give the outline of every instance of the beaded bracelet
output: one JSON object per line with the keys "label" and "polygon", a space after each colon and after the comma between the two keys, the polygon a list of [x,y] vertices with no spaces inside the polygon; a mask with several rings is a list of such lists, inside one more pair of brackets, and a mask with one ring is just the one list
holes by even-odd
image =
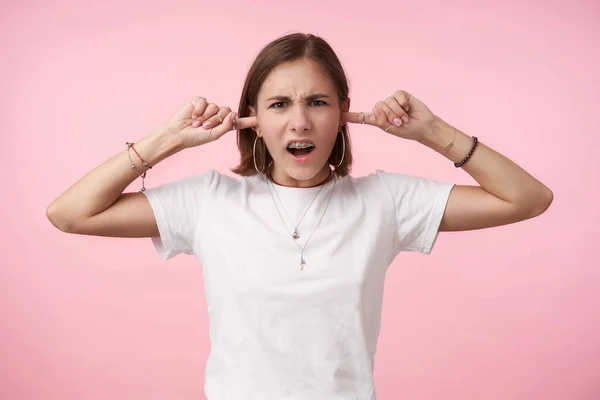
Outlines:
{"label": "beaded bracelet", "polygon": [[131,168],[138,176],[142,178],[142,186],[140,190],[140,192],[144,192],[146,190],[145,185],[145,183],[146,171],[140,174],[135,165],[131,157],[131,154],[130,149],[134,149],[133,150],[140,159],[142,161],[142,165],[147,168],[150,169],[152,168],[139,154],[136,150],[134,146],[134,143],[126,142],[127,148],[128,157],[129,157],[131,164]]}
{"label": "beaded bracelet", "polygon": [[464,159],[457,163],[454,163],[454,165],[457,169],[458,168],[462,166],[470,159],[476,148],[478,144],[478,139],[476,136],[472,136],[473,140],[473,143],[471,148],[469,152]]}

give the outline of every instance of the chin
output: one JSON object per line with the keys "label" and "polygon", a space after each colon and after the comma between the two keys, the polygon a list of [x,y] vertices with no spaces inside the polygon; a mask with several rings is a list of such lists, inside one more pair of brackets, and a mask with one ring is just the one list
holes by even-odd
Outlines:
{"label": "chin", "polygon": [[327,164],[327,160],[317,160],[316,158],[302,162],[293,161],[289,156],[278,162],[278,165],[281,166],[281,170],[288,176],[296,180],[301,181],[309,180],[319,174]]}

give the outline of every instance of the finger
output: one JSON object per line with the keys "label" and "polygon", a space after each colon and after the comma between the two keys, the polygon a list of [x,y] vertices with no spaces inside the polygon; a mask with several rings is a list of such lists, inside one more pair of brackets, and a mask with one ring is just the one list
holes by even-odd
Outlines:
{"label": "finger", "polygon": [[387,97],[384,101],[386,105],[390,108],[395,115],[390,122],[393,122],[397,127],[401,127],[402,123],[407,123],[409,120],[408,116],[406,112],[400,104],[396,98],[397,97],[391,96],[393,97]]}
{"label": "finger", "polygon": [[392,124],[388,122],[386,113],[378,107],[373,108],[373,113],[376,117],[377,121],[375,125],[376,126],[388,133],[397,134],[399,129]]}
{"label": "finger", "polygon": [[251,116],[253,117],[248,117],[236,118],[235,121],[235,129],[239,130],[244,129],[257,127],[258,125],[258,121],[256,116]]}
{"label": "finger", "polygon": [[234,130],[234,121],[236,121],[237,113],[229,111],[225,116],[222,123],[220,123],[212,128],[210,128],[209,136],[209,140],[217,140],[227,132],[233,130]]}
{"label": "finger", "polygon": [[402,108],[407,114],[410,112],[410,100],[412,96],[411,94],[403,90],[400,90],[396,92],[395,91],[394,98]]}
{"label": "finger", "polygon": [[204,128],[209,129],[211,124],[207,123],[209,119],[217,114],[219,110],[219,108],[216,104],[212,103],[209,103],[206,107],[202,115],[195,121],[194,122],[192,126],[197,127],[201,123]]}
{"label": "finger", "polygon": [[375,125],[376,127],[376,118],[373,113],[363,112],[343,112],[342,115],[342,122],[351,123],[356,123],[363,124],[363,114],[364,116],[364,124]]}
{"label": "finger", "polygon": [[194,108],[192,112],[192,119],[196,119],[203,114],[208,104],[207,100],[205,98],[198,96],[197,96],[189,102],[194,106]]}
{"label": "finger", "polygon": [[209,129],[223,123],[224,119],[231,113],[231,109],[228,107],[224,107],[219,109],[217,113],[213,116],[209,118],[202,124],[205,129]]}
{"label": "finger", "polygon": [[399,128],[403,123],[399,116],[383,101],[376,102],[376,107],[380,110],[385,114],[385,118],[383,122],[383,125],[379,125],[380,128],[385,129],[391,124]]}

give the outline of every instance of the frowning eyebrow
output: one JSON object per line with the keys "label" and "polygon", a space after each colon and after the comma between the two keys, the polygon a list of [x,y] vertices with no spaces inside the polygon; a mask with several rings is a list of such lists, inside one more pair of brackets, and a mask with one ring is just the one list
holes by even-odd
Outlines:
{"label": "frowning eyebrow", "polygon": [[[324,94],[319,93],[304,97],[303,96],[302,100],[309,101],[321,98],[328,98],[331,96]],[[280,101],[288,101],[288,102],[292,100],[289,96],[282,96],[278,95],[267,99],[266,101],[271,101],[275,100]]]}

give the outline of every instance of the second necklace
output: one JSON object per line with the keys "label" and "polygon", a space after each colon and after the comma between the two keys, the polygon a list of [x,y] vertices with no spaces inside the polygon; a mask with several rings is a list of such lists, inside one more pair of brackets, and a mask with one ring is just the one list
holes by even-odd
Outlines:
{"label": "second necklace", "polygon": [[[304,256],[305,250],[310,240],[319,227],[324,217],[330,202],[336,186],[337,180],[334,176],[333,187],[330,194],[326,204],[324,210],[313,231],[308,238],[302,247],[294,237],[294,241],[301,251],[300,258],[300,268],[302,272],[306,263]],[[272,198],[276,209],[282,221],[285,226],[285,222],[282,215],[279,211],[279,208],[276,203],[275,199],[271,193]],[[269,184],[270,181],[267,178],[267,185],[270,193],[271,191]],[[325,183],[321,186],[324,187]]]}
{"label": "second necklace", "polygon": [[317,193],[313,199],[309,204],[302,216],[297,224],[294,224],[293,221],[287,212],[280,197],[278,195],[274,184],[271,179],[268,179],[268,183],[272,188],[272,190],[282,206],[283,210],[288,218],[292,226],[294,226],[294,230],[291,236],[296,240],[300,238],[300,233],[298,232],[298,228],[308,211],[320,193],[323,189],[325,185],[329,180],[331,178],[332,172],[321,186]]}

